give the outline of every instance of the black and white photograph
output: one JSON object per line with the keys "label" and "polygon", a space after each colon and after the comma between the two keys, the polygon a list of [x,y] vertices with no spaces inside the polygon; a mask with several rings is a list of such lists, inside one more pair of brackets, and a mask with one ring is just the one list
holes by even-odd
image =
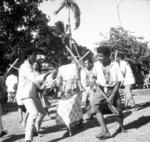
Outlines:
{"label": "black and white photograph", "polygon": [[150,26],[150,0],[0,0],[0,142],[150,142]]}

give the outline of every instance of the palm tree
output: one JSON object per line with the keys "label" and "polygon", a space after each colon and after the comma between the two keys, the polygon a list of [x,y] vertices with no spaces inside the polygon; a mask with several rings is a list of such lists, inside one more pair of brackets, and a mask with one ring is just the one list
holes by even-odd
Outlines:
{"label": "palm tree", "polygon": [[80,9],[76,2],[73,1],[75,0],[64,0],[61,4],[59,8],[57,8],[59,9],[55,11],[56,16],[62,9],[67,8],[68,10],[68,22],[70,33],[71,31],[71,20],[70,16],[71,14],[71,9],[74,15],[75,21],[75,29],[79,28],[80,24],[80,16],[81,12],[80,14]]}
{"label": "palm tree", "polygon": [[[75,20],[75,29],[78,29],[80,25],[80,16],[81,12],[80,14],[80,9],[76,2],[73,1],[75,0],[63,0],[63,1],[58,9],[58,10],[55,11],[56,16],[62,9],[67,8],[68,10],[68,27],[67,27],[69,31],[70,38],[69,43],[71,49],[72,47],[72,41],[73,43],[72,36],[71,26],[72,28],[71,23],[71,11],[73,12]],[[80,57],[79,53],[77,49],[77,47],[75,47],[75,49],[79,57]]]}

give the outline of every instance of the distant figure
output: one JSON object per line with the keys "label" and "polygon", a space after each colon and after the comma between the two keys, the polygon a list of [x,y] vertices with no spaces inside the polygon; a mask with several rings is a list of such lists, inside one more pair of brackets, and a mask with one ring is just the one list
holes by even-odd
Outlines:
{"label": "distant figure", "polygon": [[87,112],[85,116],[86,116],[85,119],[86,120],[91,119],[92,117],[90,109],[91,109],[91,100],[93,96],[93,90],[92,92],[93,84],[93,78],[94,76],[92,70],[93,66],[93,62],[92,59],[85,59],[84,62],[84,68],[82,69],[81,70],[80,74],[81,84],[84,90],[82,94],[82,104],[81,106],[83,110],[87,110]]}
{"label": "distant figure", "polygon": [[[38,96],[40,99],[43,107],[49,116],[48,108],[50,104],[47,99],[45,95],[43,94],[43,90],[44,90],[46,89],[42,87],[44,87],[42,83],[41,86],[41,88],[38,88]],[[33,69],[36,76],[40,76],[41,74],[41,66],[39,62],[34,62],[33,65]]]}
{"label": "distant figure", "polygon": [[5,82],[7,90],[8,100],[8,102],[14,102],[15,100],[16,93],[17,89],[18,82],[17,75],[16,76],[13,72],[12,74],[8,75]]}
{"label": "distant figure", "polygon": [[124,90],[125,92],[125,108],[127,108],[130,106],[128,105],[130,101],[132,101],[132,105],[134,109],[136,106],[135,101],[132,94],[132,85],[135,84],[135,78],[132,70],[128,62],[123,59],[123,56],[119,55],[121,56],[118,56],[118,59],[120,67],[122,73],[124,78],[122,84],[125,88]]}

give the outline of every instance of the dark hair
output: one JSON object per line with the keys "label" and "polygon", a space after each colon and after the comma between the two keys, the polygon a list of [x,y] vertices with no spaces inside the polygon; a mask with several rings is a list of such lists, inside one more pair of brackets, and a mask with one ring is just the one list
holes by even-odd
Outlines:
{"label": "dark hair", "polygon": [[93,60],[90,58],[86,58],[82,61],[86,62],[84,61],[88,61],[89,63],[93,63]]}
{"label": "dark hair", "polygon": [[100,53],[102,53],[105,57],[109,57],[111,53],[110,48],[111,47],[105,46],[101,46],[97,48],[97,52]]}
{"label": "dark hair", "polygon": [[122,61],[125,57],[126,56],[122,54],[118,54],[118,58],[119,56],[121,60],[122,58]]}
{"label": "dark hair", "polygon": [[27,58],[31,55],[33,54],[37,54],[37,52],[35,48],[27,48],[24,50],[24,54],[25,58]]}

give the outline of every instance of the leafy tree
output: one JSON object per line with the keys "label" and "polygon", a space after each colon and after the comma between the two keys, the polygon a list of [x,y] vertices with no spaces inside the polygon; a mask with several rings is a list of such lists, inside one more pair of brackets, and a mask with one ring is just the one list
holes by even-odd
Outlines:
{"label": "leafy tree", "polygon": [[42,27],[46,25],[47,25],[48,19],[47,19],[45,14],[44,14],[38,9],[38,5],[43,1],[41,0],[1,0],[0,3],[0,52],[0,62],[1,70],[5,71],[6,66],[7,68],[9,63],[10,63],[18,57],[22,60],[22,58],[24,54],[24,49],[29,48],[33,48],[34,46],[34,38],[32,33],[37,31]]}
{"label": "leafy tree", "polygon": [[[70,46],[69,40],[70,42],[70,34],[66,32],[65,26],[63,22],[61,21],[57,21],[55,24],[55,26],[46,26],[40,29],[38,32],[35,42],[36,47],[42,51],[47,56],[47,60],[51,62],[58,60],[57,61],[61,64],[63,64],[68,61],[67,56],[70,55],[68,51],[66,50],[65,46],[69,46],[68,47]],[[81,56],[83,56],[88,50],[90,53],[88,56],[92,54],[91,53],[87,48],[82,46],[78,45],[74,39],[71,39],[75,41],[71,43],[72,51],[76,57],[77,55],[78,57],[76,50],[75,51],[76,47],[78,51]]]}
{"label": "leafy tree", "polygon": [[63,1],[58,9],[59,10],[56,10],[55,14],[58,14],[63,8],[67,8],[68,10],[68,23],[70,32],[71,34],[71,22],[69,21],[71,21],[70,17],[70,13],[72,9],[74,15],[75,21],[75,29],[77,29],[79,27],[80,23],[80,9],[77,3],[75,2],[73,1],[75,0],[63,0]]}
{"label": "leafy tree", "polygon": [[129,62],[130,63],[136,78],[136,82],[141,85],[143,81],[143,74],[147,73],[149,71],[150,65],[149,66],[150,56],[147,42],[142,42],[141,37],[136,37],[132,35],[127,31],[121,27],[114,27],[110,29],[109,35],[109,39],[105,40],[100,43],[100,46],[104,45],[108,45],[111,49],[111,50],[115,52],[118,51],[118,54],[123,54]]}

